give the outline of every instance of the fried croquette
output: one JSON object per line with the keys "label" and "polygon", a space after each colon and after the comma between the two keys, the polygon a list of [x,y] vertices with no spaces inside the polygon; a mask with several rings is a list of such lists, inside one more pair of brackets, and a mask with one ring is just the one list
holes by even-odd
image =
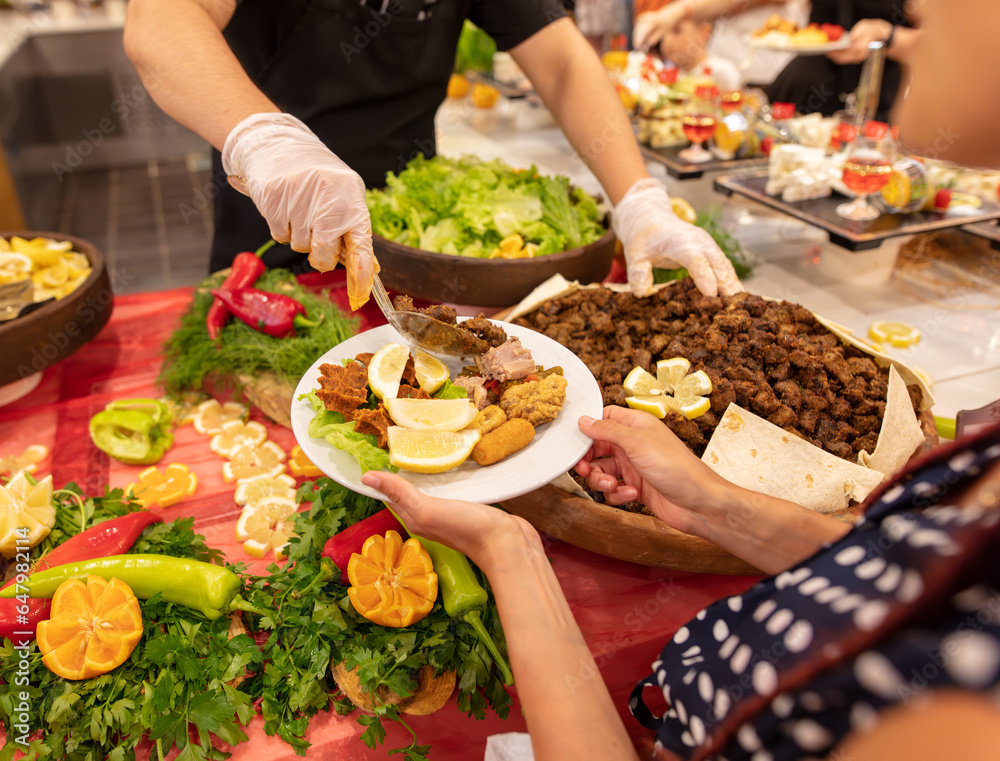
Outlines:
{"label": "fried croquette", "polygon": [[524,448],[531,443],[534,436],[534,426],[525,419],[515,418],[504,423],[494,430],[482,436],[472,452],[472,459],[481,466],[491,465]]}

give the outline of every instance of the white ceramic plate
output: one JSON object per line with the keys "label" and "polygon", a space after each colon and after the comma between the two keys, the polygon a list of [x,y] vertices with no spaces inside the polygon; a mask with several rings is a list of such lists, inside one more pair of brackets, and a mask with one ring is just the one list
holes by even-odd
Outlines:
{"label": "white ceramic plate", "polygon": [[[429,495],[445,498],[492,503],[525,494],[550,482],[571,468],[589,449],[591,440],[579,431],[577,421],[583,414],[600,420],[603,408],[600,388],[585,364],[570,351],[551,339],[530,329],[499,321],[493,321],[504,328],[509,337],[518,337],[537,363],[547,367],[560,366],[568,383],[566,403],[555,420],[538,428],[534,439],[528,447],[492,466],[482,467],[469,460],[457,468],[440,474],[421,474],[400,470],[399,474]],[[307,430],[314,413],[308,401],[297,397],[318,387],[319,365],[336,363],[364,352],[375,352],[388,343],[407,343],[390,325],[384,325],[359,334],[331,349],[313,364],[297,385],[291,411],[292,429],[299,444],[310,460],[329,477],[354,491],[376,498],[383,496],[361,483],[362,472],[355,459],[322,439],[310,438]],[[454,378],[462,366],[470,363],[456,358],[442,358]]]}
{"label": "white ceramic plate", "polygon": [[841,39],[823,44],[804,45],[793,43],[788,35],[769,35],[752,39],[752,44],[757,47],[776,51],[797,53],[803,55],[818,55],[845,49],[851,45],[846,33]]}

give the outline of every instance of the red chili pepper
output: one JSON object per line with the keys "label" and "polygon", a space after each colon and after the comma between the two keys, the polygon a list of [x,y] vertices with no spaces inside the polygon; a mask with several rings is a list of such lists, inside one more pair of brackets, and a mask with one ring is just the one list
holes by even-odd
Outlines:
{"label": "red chili pepper", "polygon": [[[242,252],[235,257],[229,274],[222,283],[221,288],[231,290],[253,286],[266,269],[261,257],[276,242],[272,240],[263,245],[255,252]],[[209,309],[206,319],[206,325],[209,336],[215,342],[231,314],[229,309],[224,302],[216,298]]]}
{"label": "red chili pepper", "polygon": [[316,327],[320,322],[308,320],[305,316],[305,309],[302,304],[290,296],[268,292],[253,288],[240,288],[233,290],[219,289],[211,291],[213,295],[222,300],[233,314],[255,330],[279,338],[294,334],[296,328],[303,329]]}
{"label": "red chili pepper", "polygon": [[369,517],[352,525],[336,534],[327,541],[322,552],[322,556],[330,558],[341,571],[342,578],[346,578],[348,564],[352,555],[356,553],[360,554],[365,541],[374,534],[383,535],[389,530],[393,530],[399,533],[402,538],[407,536],[405,529],[391,512],[387,509],[383,509]]}
{"label": "red chili pepper", "polygon": [[[89,559],[122,554],[128,551],[148,526],[163,521],[161,517],[151,511],[141,510],[103,522],[72,537],[38,560],[31,572],[38,572],[48,568]],[[35,631],[38,623],[49,618],[52,600],[31,598],[23,604],[16,599],[0,599],[0,638],[8,638],[16,645],[27,644],[35,638]],[[11,579],[3,588],[14,584],[17,579]]]}

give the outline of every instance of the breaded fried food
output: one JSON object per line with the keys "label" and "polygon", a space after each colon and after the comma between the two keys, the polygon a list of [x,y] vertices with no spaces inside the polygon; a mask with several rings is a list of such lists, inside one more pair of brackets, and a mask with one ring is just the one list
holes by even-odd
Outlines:
{"label": "breaded fried food", "polygon": [[533,425],[525,419],[517,418],[506,421],[494,430],[482,436],[472,451],[472,457],[476,463],[482,466],[491,465],[520,450],[527,446],[533,439],[535,430]]}
{"label": "breaded fried food", "polygon": [[567,382],[563,376],[554,373],[538,381],[525,382],[508,388],[498,404],[510,420],[517,418],[525,419],[535,427],[555,419],[565,402]]}
{"label": "breaded fried food", "polygon": [[321,375],[318,380],[320,387],[317,391],[317,397],[322,400],[327,410],[338,412],[346,417],[367,401],[368,396],[367,385],[367,371],[361,363],[351,361],[346,366],[326,364],[320,366]]}
{"label": "breaded fried food", "polygon": [[507,421],[507,416],[500,407],[493,405],[489,405],[478,412],[476,416],[466,428],[478,430],[482,436],[487,434],[498,428]]}

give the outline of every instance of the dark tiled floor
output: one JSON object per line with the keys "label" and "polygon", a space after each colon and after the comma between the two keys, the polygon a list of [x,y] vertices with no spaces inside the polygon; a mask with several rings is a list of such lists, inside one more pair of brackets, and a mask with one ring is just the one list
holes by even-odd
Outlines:
{"label": "dark tiled floor", "polygon": [[212,227],[211,206],[204,203],[205,189],[210,181],[209,155],[192,154],[174,159],[151,161],[138,165],[71,173],[57,188],[58,201],[52,205],[52,223],[44,228],[88,239],[105,253],[113,283],[118,294],[159,290],[196,283],[207,275]]}

